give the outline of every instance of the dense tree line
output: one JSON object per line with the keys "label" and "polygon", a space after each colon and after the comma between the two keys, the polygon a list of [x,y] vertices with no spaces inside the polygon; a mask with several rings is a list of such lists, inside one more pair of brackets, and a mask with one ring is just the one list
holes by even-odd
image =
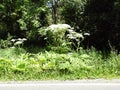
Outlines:
{"label": "dense tree line", "polygon": [[120,46],[120,26],[119,28],[120,24],[120,16],[119,18],[120,13],[119,11],[120,7],[116,5],[119,5],[120,3],[120,2],[116,0],[117,1],[113,0],[97,0],[97,3],[96,0],[90,0],[85,8],[86,9],[85,12],[85,16],[87,16],[87,24],[88,28],[87,31],[88,29],[91,33],[91,37],[90,35],[89,40],[86,41],[91,43],[90,44],[100,49],[102,48],[106,49],[110,49],[114,46],[116,46],[116,48]]}
{"label": "dense tree line", "polygon": [[[93,46],[101,50],[102,49],[107,50],[105,49],[109,50],[113,48],[116,48],[120,50],[120,1],[118,0],[72,0],[68,1],[68,2],[66,6],[65,5],[64,13],[63,13],[66,23],[70,23],[69,24],[74,26],[74,27],[78,28],[78,31],[86,32],[90,33],[90,36],[86,37],[83,43],[86,46],[84,47],[89,47]],[[80,1],[82,2],[79,2]]]}
{"label": "dense tree line", "polygon": [[[85,33],[89,33],[91,35],[89,36],[85,36],[85,38],[82,44],[85,48],[93,46],[99,49],[109,50],[113,48],[120,50],[120,0],[54,0],[52,1],[60,1],[56,3],[58,5],[53,9],[56,10],[54,9],[58,10],[56,12],[57,16],[56,16],[52,19],[56,19],[54,22],[56,23],[60,23],[64,22],[74,27],[77,32]],[[51,8],[54,8],[52,7],[48,7],[47,3],[51,1],[53,0],[51,0],[0,0],[0,38],[5,40],[8,36],[8,32],[13,38],[24,37],[28,39],[28,41],[35,42],[39,43],[40,41],[42,43],[44,40],[42,36],[38,34],[38,31],[42,28],[50,25],[51,23],[50,18],[52,14]],[[58,22],[57,21],[59,18]]]}

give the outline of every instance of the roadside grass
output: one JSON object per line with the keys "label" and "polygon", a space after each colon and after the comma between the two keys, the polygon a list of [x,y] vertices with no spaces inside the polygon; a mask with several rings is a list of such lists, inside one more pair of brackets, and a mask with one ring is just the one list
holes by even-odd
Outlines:
{"label": "roadside grass", "polygon": [[108,57],[103,57],[103,55],[101,52],[94,50],[96,49],[85,50],[81,48],[80,49],[78,52],[74,51],[73,50],[65,53],[59,53],[52,50],[46,51],[48,50],[38,48],[34,48],[33,51],[29,49],[17,48],[8,48],[6,49],[0,49],[0,80],[66,80],[85,79],[89,79],[104,78],[108,79],[115,78],[120,78],[120,54],[118,54],[114,51],[111,51],[111,52]]}

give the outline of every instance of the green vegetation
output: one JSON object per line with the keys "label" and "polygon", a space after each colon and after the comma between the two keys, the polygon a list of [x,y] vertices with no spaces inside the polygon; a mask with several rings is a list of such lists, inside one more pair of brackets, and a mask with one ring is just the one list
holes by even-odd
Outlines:
{"label": "green vegetation", "polygon": [[119,55],[120,49],[120,0],[0,0],[0,80],[39,80],[58,79],[62,80],[63,79],[84,79],[105,78],[120,78],[120,53]]}
{"label": "green vegetation", "polygon": [[111,53],[108,57],[103,57],[102,53],[95,50],[96,49],[84,50],[81,47],[79,52],[73,51],[65,53],[58,53],[51,51],[47,51],[44,49],[37,48],[33,51],[31,51],[36,53],[34,53],[26,52],[27,49],[17,48],[9,48],[7,49],[1,49],[0,52],[3,52],[1,53],[0,54],[0,80],[63,80],[70,79],[68,80],[83,79],[87,79],[106,78],[119,78],[120,76],[120,55],[117,55],[113,50]]}
{"label": "green vegetation", "polygon": [[[88,33],[91,35],[85,37],[84,41],[82,43],[85,48],[94,47],[100,50],[108,51],[108,53],[111,49],[111,46],[120,51],[120,23],[120,1],[118,0],[67,0],[20,0],[0,0],[0,42],[2,38],[4,40],[8,39],[8,34],[14,38],[23,38],[23,37],[28,39],[29,44],[35,44],[43,46],[46,44],[44,39],[44,35],[39,34],[38,32],[44,28],[49,26],[54,23],[55,24],[64,23],[68,24],[72,27],[74,27],[74,31],[81,33]],[[42,42],[42,44],[40,43],[38,42]]]}

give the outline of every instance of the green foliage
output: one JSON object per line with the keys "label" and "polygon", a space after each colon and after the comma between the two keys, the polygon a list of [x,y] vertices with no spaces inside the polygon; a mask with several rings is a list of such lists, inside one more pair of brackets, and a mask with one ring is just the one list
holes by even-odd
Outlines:
{"label": "green foliage", "polygon": [[23,30],[27,30],[27,26],[25,22],[23,21],[25,20],[19,19],[18,22],[20,26],[20,29]]}
{"label": "green foliage", "polygon": [[[94,46],[100,49],[104,49],[105,52],[107,52],[115,46],[115,49],[120,49],[120,1],[118,0],[58,0],[56,8],[59,11],[51,12],[51,8],[48,9],[47,2],[50,0],[0,0],[0,79],[30,80],[35,79],[70,79],[93,78],[98,78],[119,77],[120,73],[120,55],[115,52],[117,51],[111,51],[106,57],[105,53],[97,51],[94,49],[89,49],[85,50],[81,47],[81,43],[87,47]],[[51,23],[52,13],[54,13],[54,22],[56,23],[58,18],[60,23],[64,22],[65,24],[53,24]],[[28,44],[29,48],[24,48],[26,49],[21,48],[26,40]],[[44,50],[40,48],[40,44],[46,45]],[[84,32],[88,32],[87,36],[83,36]],[[38,45],[39,44],[37,48],[34,46],[36,41]],[[52,25],[48,26],[48,22]],[[33,46],[29,45],[33,43]],[[73,50],[74,47],[77,50]],[[55,17],[55,13],[57,14]]]}
{"label": "green foliage", "polygon": [[81,44],[81,43],[84,39],[84,35],[83,37],[82,33],[75,32],[73,29],[69,29],[71,30],[68,30],[69,34],[67,34],[68,41],[72,43],[71,44],[74,48],[75,46],[76,51],[78,52],[80,48]]}
{"label": "green foliage", "polygon": [[65,21],[65,23],[66,23],[70,25],[76,29],[80,32],[81,28],[83,27],[82,23],[84,22],[83,19],[84,9],[86,4],[86,0],[70,0],[68,1],[63,1],[64,4],[63,9],[61,13]]}
{"label": "green foliage", "polygon": [[[50,51],[40,52],[35,54],[31,53],[26,53],[25,51],[17,49],[15,52],[15,48],[9,48],[9,49],[0,50],[0,56],[0,77],[1,75],[0,79],[5,80],[32,80],[55,79],[79,79],[88,78],[86,79],[93,78],[114,78],[119,77],[120,73],[120,69],[119,71],[120,65],[120,55],[115,53],[113,50],[108,58],[103,58],[102,53],[97,51],[93,49],[89,50],[83,50],[82,47],[78,53],[77,51],[77,53],[73,51],[70,53],[61,53],[61,54]],[[16,53],[19,51],[19,54]],[[4,51],[6,50],[6,52]]]}
{"label": "green foliage", "polygon": [[60,24],[56,25],[52,25],[50,26],[45,30],[47,31],[48,41],[53,40],[50,42],[49,43],[54,45],[57,46],[61,45],[64,41],[65,43],[65,32],[70,28],[71,28],[69,25],[65,24]]}
{"label": "green foliage", "polygon": [[[71,48],[74,46],[77,50],[77,52],[79,48],[82,40],[84,39],[83,35],[80,33],[75,32],[73,28],[71,28],[71,26],[67,24],[53,24],[46,28],[43,28],[39,29],[39,33],[43,38],[44,36],[44,41],[45,39],[47,43],[46,44],[48,50],[52,50],[56,52],[62,53],[71,51]],[[75,44],[76,43],[78,44]]]}
{"label": "green foliage", "polygon": [[34,39],[34,40],[38,38],[34,37],[36,36],[37,32],[40,27],[48,25],[47,24],[47,20],[46,15],[48,10],[47,9],[46,5],[45,5],[47,0],[43,0],[38,2],[29,0],[21,0],[23,1],[15,0],[2,0],[0,4],[0,18],[1,16],[0,23],[0,33],[3,33],[3,37],[2,34],[0,37],[2,38],[6,38],[7,33],[9,33],[15,37],[25,37],[29,39],[29,40]]}
{"label": "green foliage", "polygon": [[17,21],[19,23],[21,30],[27,30],[26,37],[27,38],[30,40],[37,40],[35,41],[39,40],[39,38],[35,36],[39,36],[38,35],[37,33],[40,27],[48,25],[47,24],[47,18],[46,20],[47,8],[43,5],[46,4],[42,1],[38,3],[35,3],[30,1],[26,3],[28,4],[21,7],[22,14],[21,18]]}
{"label": "green foliage", "polygon": [[[53,5],[51,8],[47,6],[48,2],[50,2],[50,0],[36,0],[38,1],[32,0],[1,0],[0,3],[0,35],[1,33],[0,38],[2,39],[6,39],[9,32],[14,38],[23,38],[23,37],[28,39],[28,43],[29,42],[36,44],[34,42],[40,43],[45,41],[47,41],[43,39],[45,34],[46,34],[46,31],[42,30],[42,29],[50,24],[52,24],[51,21],[52,15],[54,18],[53,22],[57,22],[57,18],[60,23],[62,23],[63,22],[73,27],[76,32],[85,33],[90,33],[90,36],[86,36],[83,43],[84,46],[89,47],[93,46],[98,48],[99,49],[107,49],[107,51],[111,49],[110,44],[116,48],[119,49],[120,45],[119,40],[120,42],[120,32],[119,28],[120,24],[120,19],[119,15],[120,11],[120,1],[118,0],[97,0],[99,1],[93,0],[57,0],[56,5]],[[49,29],[47,32],[48,36],[46,37],[52,37],[50,38],[49,39],[50,43],[58,44],[55,42],[57,41],[60,45],[63,41],[61,39],[64,35],[65,29],[61,29],[64,31],[58,30],[56,34],[50,31]],[[81,45],[79,44],[73,46],[78,47]],[[40,36],[38,32],[42,33],[40,34]],[[72,36],[77,36],[76,34]],[[80,41],[81,43],[81,38]]]}
{"label": "green foliage", "polygon": [[66,43],[65,36],[66,31],[70,28],[71,28],[69,25],[65,24],[54,24],[52,25],[48,26],[50,27],[40,29],[39,32],[39,34],[45,37],[44,39],[47,41],[47,45],[48,47],[51,46],[57,46],[55,47],[60,46],[64,43]]}
{"label": "green foliage", "polygon": [[[107,51],[111,49],[110,44],[109,46],[109,42],[114,48],[114,46],[118,48],[119,50],[119,40],[120,40],[119,36],[119,32],[118,28],[119,28],[118,26],[120,22],[119,23],[119,19],[120,17],[118,17],[119,9],[118,11],[119,7],[118,5],[117,10],[115,10],[115,9],[117,5],[116,3],[120,3],[120,1],[116,0],[117,1],[113,0],[87,0],[87,3],[85,8],[84,15],[83,17],[85,22],[84,25],[85,25],[84,30],[89,31],[91,35],[91,36],[87,38],[86,42],[90,42],[89,43],[90,46],[94,46],[99,49],[104,49],[102,50],[107,49],[104,51]],[[118,37],[116,35],[117,33]]]}
{"label": "green foliage", "polygon": [[0,35],[1,33],[0,38],[4,38],[7,37],[7,33],[6,35],[7,31],[6,26],[4,23],[0,22]]}
{"label": "green foliage", "polygon": [[10,40],[12,39],[12,36],[10,36],[9,33],[6,40],[2,39],[0,39],[0,48],[7,48],[12,46],[12,44]]}
{"label": "green foliage", "polygon": [[64,22],[74,27],[76,31],[84,33],[86,32],[90,33],[90,36],[87,36],[83,42],[84,46],[89,47],[93,46],[97,48],[102,50],[109,51],[111,48],[109,44],[109,40],[111,44],[111,45],[119,50],[120,45],[119,42],[120,41],[119,34],[119,22],[120,24],[119,15],[119,5],[120,1],[118,0],[97,0],[99,1],[93,0],[71,0],[67,1],[63,1],[64,5],[62,8],[62,13],[61,11],[64,20],[66,21]]}

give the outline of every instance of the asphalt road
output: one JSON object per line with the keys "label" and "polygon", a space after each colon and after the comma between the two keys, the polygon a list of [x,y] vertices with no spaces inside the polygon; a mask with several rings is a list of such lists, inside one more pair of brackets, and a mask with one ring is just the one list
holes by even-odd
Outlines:
{"label": "asphalt road", "polygon": [[53,81],[55,80],[51,81],[14,81],[0,82],[0,90],[120,90],[120,79],[108,80],[100,79],[96,79],[98,80],[83,80],[67,81]]}

